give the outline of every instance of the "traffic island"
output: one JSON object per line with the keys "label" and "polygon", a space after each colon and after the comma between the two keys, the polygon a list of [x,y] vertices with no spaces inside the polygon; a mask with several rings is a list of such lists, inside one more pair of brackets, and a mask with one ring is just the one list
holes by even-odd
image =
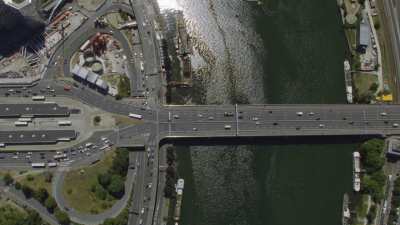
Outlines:
{"label": "traffic island", "polygon": [[62,188],[62,194],[68,206],[78,212],[92,214],[97,214],[105,211],[113,206],[117,199],[109,194],[98,185],[98,176],[107,172],[111,168],[115,155],[115,151],[111,151],[106,153],[103,159],[92,165],[67,172],[65,176]]}

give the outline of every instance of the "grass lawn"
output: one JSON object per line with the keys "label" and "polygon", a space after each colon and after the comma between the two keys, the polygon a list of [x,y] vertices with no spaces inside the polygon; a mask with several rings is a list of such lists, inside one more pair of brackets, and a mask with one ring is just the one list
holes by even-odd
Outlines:
{"label": "grass lawn", "polygon": [[99,199],[91,190],[92,185],[97,184],[97,178],[98,174],[106,172],[111,166],[115,151],[108,151],[103,159],[95,164],[90,166],[81,168],[76,170],[72,170],[67,173],[65,177],[64,184],[62,192],[65,199],[71,207],[79,212],[96,214],[102,212],[111,207],[116,202],[115,198],[111,197],[104,200]]}
{"label": "grass lawn", "polygon": [[37,190],[40,188],[44,188],[49,192],[47,193],[52,193],[52,187],[51,182],[46,182],[45,177],[45,173],[43,172],[39,172],[41,173],[29,173],[25,175],[16,177],[15,180],[21,183],[21,185],[27,185],[33,189],[33,190]]}
{"label": "grass lawn", "polygon": [[356,29],[345,29],[345,33],[349,43],[351,47],[351,50],[352,52],[355,51],[356,47],[356,41],[357,33]]}
{"label": "grass lawn", "polygon": [[360,73],[356,73],[354,74],[353,75],[353,80],[354,86],[357,90],[358,89],[360,95],[368,93],[370,88],[373,83],[378,83],[378,79],[377,75],[368,74]]}
{"label": "grass lawn", "polygon": [[117,126],[122,125],[120,124],[129,125],[133,125],[142,124],[143,122],[143,121],[131,118],[127,116],[115,115],[113,115],[114,118]]}
{"label": "grass lawn", "polygon": [[118,83],[118,94],[122,97],[129,97],[131,92],[130,81],[128,77],[124,75],[125,76],[120,76],[120,79]]}

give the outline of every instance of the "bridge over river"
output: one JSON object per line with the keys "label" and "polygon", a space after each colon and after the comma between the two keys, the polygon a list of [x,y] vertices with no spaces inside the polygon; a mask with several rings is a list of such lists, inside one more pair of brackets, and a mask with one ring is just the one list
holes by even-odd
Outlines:
{"label": "bridge over river", "polygon": [[335,105],[233,105],[181,106],[165,106],[160,109],[158,114],[159,134],[160,139],[167,138],[201,138],[224,137],[256,137],[295,136],[373,135],[383,136],[394,135],[400,135],[400,105],[359,105],[351,104],[341,105],[337,104]]}

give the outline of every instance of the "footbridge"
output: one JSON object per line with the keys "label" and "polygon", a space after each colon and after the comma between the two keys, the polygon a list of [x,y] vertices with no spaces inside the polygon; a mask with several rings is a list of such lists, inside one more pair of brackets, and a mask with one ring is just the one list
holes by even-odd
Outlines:
{"label": "footbridge", "polygon": [[342,105],[336,104],[334,105],[240,105],[222,106],[218,105],[196,106],[165,106],[161,108],[158,114],[159,134],[160,139],[231,137],[264,137],[287,136],[328,136],[367,135],[378,136],[400,135],[400,105]]}

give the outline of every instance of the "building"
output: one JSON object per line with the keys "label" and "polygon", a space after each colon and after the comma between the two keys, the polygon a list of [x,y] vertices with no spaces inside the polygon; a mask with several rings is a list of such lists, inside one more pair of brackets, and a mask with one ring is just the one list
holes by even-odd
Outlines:
{"label": "building", "polygon": [[371,28],[369,22],[368,17],[365,11],[363,11],[363,18],[359,26],[358,39],[357,51],[362,54],[364,54],[366,53],[366,49],[371,45]]}
{"label": "building", "polygon": [[88,82],[93,85],[96,85],[96,82],[99,76],[99,75],[96,74],[96,73],[89,71],[87,78],[86,77],[87,82]]}
{"label": "building", "polygon": [[108,91],[109,87],[107,83],[103,80],[99,78],[98,78],[96,82],[96,86],[100,89],[104,91]]}
{"label": "building", "polygon": [[78,65],[75,65],[71,71],[71,72],[74,76],[74,78],[82,82],[87,82],[91,85],[99,89],[99,91],[107,93],[106,92],[108,91],[109,87],[109,85],[105,81],[101,79],[99,75],[85,68]]}
{"label": "building", "polygon": [[389,141],[387,153],[388,156],[394,158],[399,158],[400,156],[400,140],[394,139],[393,139],[389,140]]}
{"label": "building", "polygon": [[86,69],[78,65],[75,65],[71,71],[71,72],[74,76],[74,77],[79,79],[80,80],[85,81],[88,76],[89,71]]}

